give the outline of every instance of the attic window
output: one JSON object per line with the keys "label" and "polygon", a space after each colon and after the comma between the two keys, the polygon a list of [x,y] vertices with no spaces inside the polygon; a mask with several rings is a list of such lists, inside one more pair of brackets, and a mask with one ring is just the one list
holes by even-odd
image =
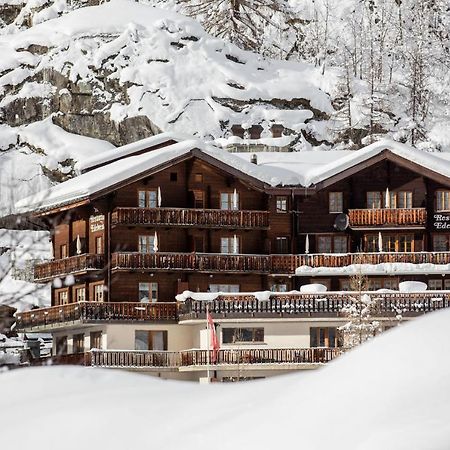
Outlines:
{"label": "attic window", "polygon": [[176,182],[177,180],[177,173],[175,172],[171,172],[170,175],[170,181],[172,182]]}
{"label": "attic window", "polygon": [[203,183],[203,174],[200,173],[196,173],[194,177],[195,182],[198,183]]}

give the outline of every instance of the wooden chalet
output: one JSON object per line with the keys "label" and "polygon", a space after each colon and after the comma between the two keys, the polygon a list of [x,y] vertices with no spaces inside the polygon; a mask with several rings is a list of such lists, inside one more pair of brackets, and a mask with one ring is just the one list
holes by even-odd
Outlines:
{"label": "wooden chalet", "polygon": [[[448,306],[450,282],[450,162],[446,154],[429,154],[387,140],[355,152],[327,152],[232,154],[194,140],[169,138],[150,140],[98,155],[82,163],[82,175],[18,203],[18,213],[32,213],[51,229],[54,259],[36,265],[34,275],[36,283],[52,283],[51,307],[18,315],[18,330],[54,330],[56,353],[74,353],[76,361],[89,348],[118,351],[112,357],[98,352],[89,356],[88,363],[108,367],[138,367],[125,361],[141,361],[144,367],[204,370],[204,303],[191,299],[180,306],[174,298],[185,291],[211,293],[219,292],[212,311],[221,322],[223,343],[227,342],[226,324],[276,335],[275,325],[286,332],[286,340],[267,342],[267,355],[259,347],[237,361],[233,350],[220,356],[230,368],[245,361],[263,361],[278,368],[282,357],[289,369],[328,361],[337,351],[319,355],[317,347],[335,347],[332,329],[340,324],[339,308],[351,288],[350,277],[360,269],[369,277],[368,291],[393,290],[380,293],[385,306],[383,317],[391,317],[396,305],[403,305],[406,315],[414,315]],[[401,281],[424,281],[432,292],[404,294],[398,292]],[[295,292],[312,283],[320,283],[329,289],[319,307],[313,305],[318,294]],[[292,321],[301,322],[304,336],[292,339]],[[270,305],[258,300],[252,292],[271,291]],[[123,335],[125,324],[133,324],[132,337]],[[325,331],[319,331],[322,346],[312,336],[321,326]],[[256,331],[251,331],[251,342],[260,342]],[[159,351],[154,361],[145,351]],[[201,353],[179,353],[193,347]],[[145,337],[137,337],[140,331],[147,333]]]}

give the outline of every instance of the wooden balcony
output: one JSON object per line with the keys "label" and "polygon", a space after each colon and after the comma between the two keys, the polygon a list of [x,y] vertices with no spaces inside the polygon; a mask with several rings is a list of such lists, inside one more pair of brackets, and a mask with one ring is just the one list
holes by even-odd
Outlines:
{"label": "wooden balcony", "polygon": [[56,328],[66,326],[70,324],[113,322],[160,322],[168,321],[172,322],[178,319],[177,303],[167,303],[160,302],[154,303],[122,302],[108,302],[104,303],[96,302],[80,302],[63,305],[37,309],[17,314],[16,315],[16,330],[22,330],[35,331]]}
{"label": "wooden balcony", "polygon": [[343,267],[355,264],[369,264],[373,265],[385,263],[434,264],[438,265],[450,263],[450,252],[393,252],[391,253],[383,252],[377,253],[357,253],[335,254],[319,254],[295,255],[289,266],[289,257],[285,260],[280,257],[277,261],[277,265],[273,267],[273,271],[280,270],[295,271],[294,267],[308,266],[313,268],[322,267]]}
{"label": "wooden balcony", "polygon": [[227,254],[176,253],[156,253],[152,254],[140,253],[114,253],[112,256],[112,270],[131,270],[135,269],[153,271],[157,270],[166,271],[176,270],[206,272],[228,272],[237,273],[241,272],[268,273],[270,270],[270,257],[266,255],[251,255],[241,254],[237,255]]}
{"label": "wooden balcony", "polygon": [[349,210],[349,223],[351,228],[368,227],[423,227],[426,225],[427,217],[427,213],[425,208],[397,208],[395,209],[353,209]]}
{"label": "wooden balcony", "polygon": [[[210,311],[214,318],[273,318],[278,317],[282,318],[295,317],[340,317],[343,308],[354,302],[359,294],[350,292],[327,292],[318,294],[289,293],[283,294],[272,294],[268,300],[259,300],[252,294],[231,294],[218,296],[215,300],[208,302]],[[375,302],[376,315],[380,317],[391,317],[400,314],[407,316],[414,316],[450,307],[450,293],[438,292],[408,293],[382,293],[370,291],[365,293]],[[185,303],[180,305],[180,321],[198,319],[204,319],[206,314],[206,302],[187,299]]]}
{"label": "wooden balcony", "polygon": [[229,228],[252,229],[257,228],[261,229],[268,228],[269,224],[269,215],[267,211],[238,210],[200,209],[160,208],[116,208],[112,215],[112,225],[140,225],[163,226],[191,226],[213,228]]}
{"label": "wooden balcony", "polygon": [[37,264],[34,267],[34,278],[35,282],[46,282],[56,277],[96,270],[101,270],[104,266],[104,256],[96,254],[84,254],[61,259],[54,260]]}
{"label": "wooden balcony", "polygon": [[[187,350],[179,352],[111,350],[92,350],[85,359],[86,364],[94,367],[143,369],[150,370],[172,369],[186,371],[200,368],[204,370],[208,363],[207,350]],[[259,348],[248,348],[244,349],[220,349],[217,354],[217,359],[211,367],[218,368],[228,366],[253,365],[261,367],[272,365],[280,366],[285,365],[315,365],[327,363],[343,353],[343,349],[337,348],[285,348],[281,349]],[[213,361],[213,352],[210,350],[209,361]]]}

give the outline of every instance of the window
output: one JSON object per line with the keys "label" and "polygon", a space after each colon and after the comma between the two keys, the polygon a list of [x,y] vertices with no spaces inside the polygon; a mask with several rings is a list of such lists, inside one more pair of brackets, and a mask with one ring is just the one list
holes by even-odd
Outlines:
{"label": "window", "polygon": [[144,190],[146,191],[141,190],[143,191],[138,191],[138,206],[141,208],[155,208],[158,206],[157,203],[157,191],[155,190]]}
{"label": "window", "polygon": [[342,213],[343,211],[343,192],[330,192],[329,195],[329,212],[332,213]]}
{"label": "window", "polygon": [[247,343],[250,342],[264,342],[264,328],[223,328],[222,333],[222,338],[223,344]]}
{"label": "window", "polygon": [[221,253],[224,254],[239,254],[240,252],[240,241],[239,237],[235,236],[233,237],[222,237],[221,240]]}
{"label": "window", "polygon": [[350,285],[350,281],[347,277],[346,279],[341,279],[339,280],[340,290],[343,291],[349,291],[351,290]]}
{"label": "window", "polygon": [[[144,350],[163,351],[167,351],[167,331],[157,331],[155,330],[147,331],[135,330],[135,350]],[[159,356],[155,355],[155,359]],[[158,365],[158,363],[155,364]]]}
{"label": "window", "polygon": [[94,285],[94,301],[99,302],[103,302],[104,300],[104,285],[102,284],[98,284]]}
{"label": "window", "polygon": [[62,291],[59,291],[58,294],[58,305],[63,305],[68,304],[68,291],[66,290]]}
{"label": "window", "polygon": [[276,237],[275,242],[276,246],[274,251],[278,254],[286,254],[290,253],[289,238],[287,237]]}
{"label": "window", "polygon": [[91,332],[90,335],[90,349],[94,349],[93,348],[97,349],[101,349],[102,347],[102,331],[98,331],[94,332]]}
{"label": "window", "polygon": [[179,175],[175,172],[171,172],[170,175],[170,181],[172,182],[176,182],[178,177],[176,176]]}
{"label": "window", "polygon": [[84,351],[84,334],[75,334],[77,335],[73,335],[73,348],[72,352],[75,353],[83,353]]}
{"label": "window", "polygon": [[197,183],[203,183],[203,174],[199,173],[196,173],[194,176],[194,182]]}
{"label": "window", "polygon": [[434,234],[433,237],[433,251],[449,251],[450,249],[450,235],[446,234]]}
{"label": "window", "polygon": [[205,205],[204,191],[200,190],[193,190],[192,193],[193,193],[194,201],[194,208],[201,209],[203,209]]}
{"label": "window", "polygon": [[287,292],[287,284],[281,283],[277,283],[272,285],[270,290],[273,292]]}
{"label": "window", "polygon": [[365,238],[366,247],[365,251],[370,252],[379,252],[380,243],[381,244],[383,252],[414,252],[414,235],[381,235],[381,242],[378,234],[376,235],[366,235]]}
{"label": "window", "polygon": [[379,192],[367,192],[367,208],[370,209],[377,209],[381,208],[382,204],[381,203],[381,193]]}
{"label": "window", "polygon": [[85,293],[85,288],[83,287],[81,288],[76,288],[75,293],[76,302],[82,302],[86,300]]}
{"label": "window", "polygon": [[61,259],[66,258],[68,257],[67,246],[67,244],[64,244],[60,246],[60,255]]}
{"label": "window", "polygon": [[450,209],[450,191],[447,191],[441,190],[436,192],[436,210],[439,211],[449,211]]}
{"label": "window", "polygon": [[446,290],[450,290],[450,279],[445,279],[444,282],[444,289]]}
{"label": "window", "polygon": [[145,282],[143,283],[139,283],[139,301],[143,303],[147,303],[151,302],[152,303],[157,302],[158,298],[158,283],[154,282],[148,283],[149,282]]}
{"label": "window", "polygon": [[222,192],[220,195],[220,209],[223,210],[238,210],[239,208],[239,195],[240,194],[235,191],[233,192]]}
{"label": "window", "polygon": [[209,291],[212,292],[221,292],[232,293],[236,293],[240,291],[240,286],[237,284],[209,284]]}
{"label": "window", "polygon": [[288,207],[288,200],[287,196],[277,196],[276,199],[276,212],[279,213],[287,213]]}
{"label": "window", "polygon": [[428,289],[431,290],[442,290],[443,284],[443,280],[441,279],[433,279],[428,281]]}
{"label": "window", "polygon": [[95,253],[98,254],[103,254],[104,250],[103,249],[103,240],[102,236],[97,236],[95,239]]}
{"label": "window", "polygon": [[[397,192],[397,203],[396,207],[401,208],[411,208],[413,207],[412,196],[412,192],[410,191],[401,191]],[[391,207],[395,207],[393,206],[391,205]]]}
{"label": "window", "polygon": [[317,235],[317,249],[318,253],[347,253],[347,237],[338,235],[339,236],[327,235]]}
{"label": "window", "polygon": [[333,348],[338,346],[336,328],[334,327],[310,327],[310,347],[331,347]]}
{"label": "window", "polygon": [[369,289],[367,290],[374,291],[381,289],[388,289],[397,290],[398,288],[398,278],[394,277],[390,278],[375,278],[369,279],[368,288]]}
{"label": "window", "polygon": [[138,252],[143,253],[156,253],[155,240],[155,235],[141,235],[139,236],[138,247]]}
{"label": "window", "polygon": [[67,341],[67,336],[59,336],[61,337],[56,337],[55,346],[56,355],[63,355],[67,354],[68,350]]}

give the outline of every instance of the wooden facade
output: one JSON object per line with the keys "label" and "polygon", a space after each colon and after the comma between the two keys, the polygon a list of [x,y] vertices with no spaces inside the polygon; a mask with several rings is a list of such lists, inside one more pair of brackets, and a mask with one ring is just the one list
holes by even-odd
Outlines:
{"label": "wooden facade", "polygon": [[[450,202],[450,180],[420,170],[411,162],[392,157],[387,152],[306,189],[297,186],[269,187],[223,163],[192,155],[153,173],[145,173],[99,194],[81,205],[66,206],[43,214],[52,228],[54,260],[36,265],[35,281],[45,282],[59,278],[61,282],[53,287],[52,305],[67,304],[81,301],[126,302],[150,301],[171,302],[184,290],[246,292],[269,290],[280,291],[298,289],[304,284],[319,282],[334,290],[348,290],[348,273],[324,269],[341,269],[356,264],[376,265],[390,263],[406,263],[418,269],[398,267],[395,273],[369,273],[375,287],[392,287],[405,280],[423,280],[443,289],[450,288],[450,279],[443,265],[450,264],[450,232],[446,231],[446,202]],[[426,273],[420,270],[420,264],[433,264],[436,268]],[[69,284],[64,278],[68,275],[74,276]]]}

